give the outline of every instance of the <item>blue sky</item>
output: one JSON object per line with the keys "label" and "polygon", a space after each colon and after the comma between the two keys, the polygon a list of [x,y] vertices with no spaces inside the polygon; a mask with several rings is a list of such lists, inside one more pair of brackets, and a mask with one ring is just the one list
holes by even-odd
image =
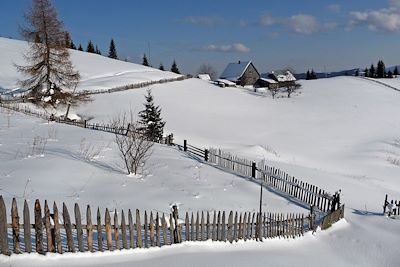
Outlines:
{"label": "blue sky", "polygon": [[[161,61],[167,69],[175,58],[181,71],[194,74],[202,63],[208,63],[214,66],[220,74],[228,62],[240,60],[252,60],[261,73],[276,69],[290,67],[300,72],[313,68],[319,71],[331,71],[355,67],[364,67],[381,59],[389,66],[400,63],[400,9],[400,0],[342,0],[334,1],[317,0],[243,1],[227,0],[213,1],[209,0],[163,1],[152,0],[144,1],[118,0],[111,1],[97,0],[80,1],[76,0],[52,0],[61,18],[76,44],[81,43],[85,49],[89,39],[98,45],[103,53],[107,52],[110,39],[115,39],[119,56],[135,62],[141,62],[141,54],[150,52],[150,62],[157,68]],[[0,6],[0,35],[6,37],[21,38],[18,33],[18,25],[23,23],[22,13],[30,7],[32,0],[2,0]]]}

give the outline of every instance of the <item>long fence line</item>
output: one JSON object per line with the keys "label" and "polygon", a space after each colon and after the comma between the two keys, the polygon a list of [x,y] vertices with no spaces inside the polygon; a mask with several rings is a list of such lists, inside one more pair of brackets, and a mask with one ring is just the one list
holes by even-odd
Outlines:
{"label": "long fence line", "polygon": [[[106,89],[85,90],[75,93],[76,96],[83,95],[90,95],[110,93],[124,91],[126,90],[142,88],[157,84],[161,84],[178,81],[183,81],[192,77],[183,75],[176,78],[172,78],[157,80],[150,81],[137,83],[114,87]],[[18,93],[18,96],[6,95],[0,95],[0,103],[19,103],[24,102],[26,96],[26,92],[21,92],[23,93]]]}
{"label": "long fence line", "polygon": [[201,149],[188,144],[187,140],[184,140],[183,150],[210,163],[214,164],[222,168],[247,177],[251,177],[263,183],[295,198],[308,205],[313,206],[324,212],[333,211],[340,208],[340,195],[338,194],[332,195],[317,186],[302,181],[288,174],[277,168],[269,166],[264,161],[256,162],[241,158],[219,149],[209,148],[211,149]]}
{"label": "long fence line", "polygon": [[377,83],[378,84],[382,85],[396,91],[399,91],[400,93],[400,89],[399,89],[395,87],[380,81],[373,79],[372,79],[365,77],[359,77],[361,78],[365,80],[366,80]]}
{"label": "long fence line", "polygon": [[[141,212],[137,209],[134,216],[130,209],[127,214],[123,210],[112,213],[107,208],[102,218],[99,207],[93,219],[90,205],[86,206],[86,216],[83,217],[78,204],[74,204],[74,223],[64,202],[61,212],[54,201],[52,212],[46,200],[43,209],[39,200],[35,201],[33,212],[33,223],[31,222],[30,209],[25,199],[21,223],[16,199],[12,199],[11,212],[11,222],[7,222],[7,209],[2,196],[0,196],[0,241],[1,253],[5,255],[36,252],[40,254],[49,253],[110,251],[124,249],[159,247],[187,241],[202,241],[209,240],[233,243],[242,240],[254,240],[261,241],[267,238],[294,238],[302,236],[308,229],[309,219],[302,214],[291,213],[287,214],[246,212],[242,213],[230,211],[198,212],[185,213],[184,218],[180,219],[176,205],[170,214],[147,212]],[[86,220],[86,224],[82,224],[83,220]]]}

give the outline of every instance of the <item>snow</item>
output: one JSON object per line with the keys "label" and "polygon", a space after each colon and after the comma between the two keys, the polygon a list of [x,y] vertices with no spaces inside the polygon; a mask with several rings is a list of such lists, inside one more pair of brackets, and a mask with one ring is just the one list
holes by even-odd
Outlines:
{"label": "snow", "polygon": [[[182,76],[168,71],[163,71],[149,67],[119,60],[114,60],[107,57],[75,50],[70,50],[71,60],[75,69],[81,74],[81,80],[76,90],[77,92],[85,90],[89,91],[109,89],[116,87],[134,84],[152,81],[158,81],[164,79],[172,79]],[[23,65],[27,64],[24,60],[23,55],[29,48],[27,42],[0,37],[0,56],[1,60],[0,69],[0,94],[7,92],[19,92],[18,79],[23,79],[23,75],[16,71],[14,64]]]}
{"label": "snow", "polygon": [[[400,199],[399,161],[400,153],[400,92],[364,79],[352,77],[339,77],[310,81],[300,81],[302,87],[295,97],[274,99],[267,95],[260,95],[245,89],[220,88],[205,81],[194,79],[151,86],[154,102],[162,108],[162,117],[166,122],[165,133],[174,133],[174,140],[182,145],[184,139],[199,147],[217,147],[249,159],[265,159],[269,165],[276,166],[302,180],[316,185],[331,192],[342,189],[342,200],[346,205],[345,218],[327,231],[318,231],[314,234],[308,233],[303,238],[267,240],[263,243],[241,242],[232,245],[218,242],[190,242],[163,248],[96,253],[84,253],[40,256],[36,254],[0,256],[0,266],[127,266],[134,264],[147,266],[267,266],[398,266],[400,251],[398,244],[400,228],[400,218],[391,219],[381,215],[385,194],[389,194],[389,199]],[[77,201],[82,207],[87,204],[104,209],[136,208],[169,212],[171,203],[179,203],[180,213],[189,210],[211,210],[215,208],[245,211],[257,209],[259,187],[249,181],[190,158],[180,150],[156,144],[151,158],[140,176],[130,177],[125,174],[111,135],[70,126],[51,123],[1,109],[0,122],[0,188],[9,208],[12,196],[17,196],[20,206],[23,198],[27,198],[31,206],[35,198],[66,202],[69,208]],[[107,122],[120,111],[132,109],[135,113],[142,110],[146,88],[93,96],[93,101],[71,109],[71,114],[94,118],[90,122]],[[307,212],[266,189],[264,196],[265,209],[271,211]],[[35,135],[47,139],[44,151],[30,149]],[[82,143],[97,149],[96,158],[85,155]],[[11,75],[16,70],[1,61],[0,69]],[[7,77],[0,76],[0,86],[7,89]],[[82,59],[82,64],[90,64],[89,59]],[[75,63],[80,68],[79,58]]]}
{"label": "snow", "polygon": [[210,75],[208,74],[198,74],[198,78],[202,80],[209,81],[211,81]]}

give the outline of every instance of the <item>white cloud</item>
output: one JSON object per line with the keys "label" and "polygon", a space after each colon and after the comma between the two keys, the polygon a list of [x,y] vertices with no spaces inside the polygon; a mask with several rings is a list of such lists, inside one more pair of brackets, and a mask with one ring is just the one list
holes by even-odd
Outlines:
{"label": "white cloud", "polygon": [[206,26],[214,26],[222,23],[223,21],[224,20],[220,17],[216,16],[189,16],[184,19],[183,22],[188,24],[192,24]]}
{"label": "white cloud", "polygon": [[304,34],[309,35],[318,32],[319,29],[318,24],[319,26],[317,19],[314,17],[309,15],[299,14],[300,15],[295,15],[291,17],[287,20],[287,24],[292,31],[296,33]]}
{"label": "white cloud", "polygon": [[327,7],[330,12],[335,13],[340,13],[341,11],[341,6],[337,4],[332,4]]}
{"label": "white cloud", "polygon": [[399,8],[400,6],[400,0],[389,0],[389,4],[391,7],[395,7]]}
{"label": "white cloud", "polygon": [[261,15],[260,22],[259,20],[260,25],[265,26],[271,26],[277,23],[277,21],[271,14],[267,13],[262,16]]}
{"label": "white cloud", "polygon": [[234,52],[245,53],[250,52],[250,48],[249,48],[245,45],[241,43],[233,43],[235,44],[219,45],[211,44],[207,46],[203,47],[202,51],[203,50],[205,51],[216,52]]}
{"label": "white cloud", "polygon": [[[386,32],[400,32],[400,9],[393,7],[389,7],[391,8],[386,8],[377,10],[367,11],[355,11],[350,13],[350,21],[348,26],[348,30],[352,30],[355,26],[367,26],[369,30],[373,31]],[[391,1],[391,5],[394,2],[399,3],[400,1],[395,1]]]}
{"label": "white cloud", "polygon": [[338,25],[337,22],[333,21],[329,21],[331,22],[326,22],[323,24],[323,28],[326,30],[331,30],[336,29]]}

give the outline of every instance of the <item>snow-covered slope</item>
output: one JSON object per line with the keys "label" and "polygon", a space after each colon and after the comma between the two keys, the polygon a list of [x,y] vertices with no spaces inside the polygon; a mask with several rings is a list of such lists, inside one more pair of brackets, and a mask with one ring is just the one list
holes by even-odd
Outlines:
{"label": "snow-covered slope", "polygon": [[[102,56],[74,50],[70,50],[71,58],[73,64],[75,68],[81,74],[81,81],[77,88],[77,91],[107,89],[120,86],[158,80],[176,78],[182,76],[168,71],[164,71],[132,63],[112,59]],[[14,64],[21,65],[26,65],[23,55],[29,48],[28,42],[0,37],[0,93],[11,90],[15,90],[19,88],[17,83],[18,79],[23,79],[22,75],[16,71]]]}

